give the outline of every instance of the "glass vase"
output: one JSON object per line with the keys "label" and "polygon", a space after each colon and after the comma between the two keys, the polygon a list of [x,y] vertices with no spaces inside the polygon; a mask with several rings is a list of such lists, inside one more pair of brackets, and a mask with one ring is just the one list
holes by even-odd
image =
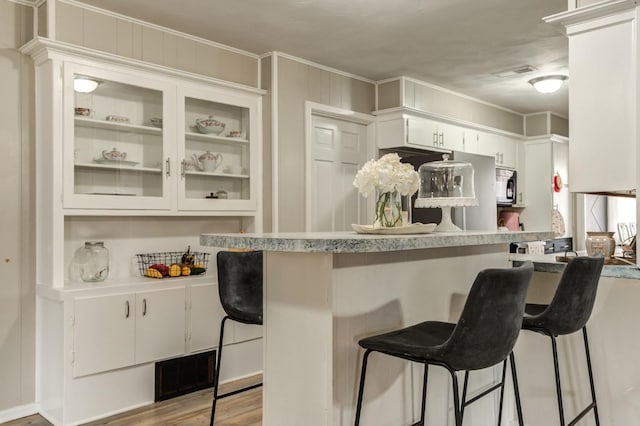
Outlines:
{"label": "glass vase", "polygon": [[398,227],[403,225],[401,198],[399,191],[392,191],[390,192],[385,192],[379,193],[377,199],[375,207],[375,214],[374,227],[381,228],[389,228]]}

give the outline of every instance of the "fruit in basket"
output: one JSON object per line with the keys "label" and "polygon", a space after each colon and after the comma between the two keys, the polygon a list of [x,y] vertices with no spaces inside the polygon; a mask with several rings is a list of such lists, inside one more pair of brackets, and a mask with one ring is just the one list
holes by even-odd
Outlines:
{"label": "fruit in basket", "polygon": [[154,264],[149,267],[149,268],[158,271],[163,275],[161,276],[168,276],[169,274],[169,267],[163,264]]}
{"label": "fruit in basket", "polygon": [[181,275],[181,265],[175,263],[171,265],[170,265],[168,274],[169,274],[170,277],[177,277]]}
{"label": "fruit in basket", "polygon": [[190,246],[188,246],[188,248],[186,252],[182,255],[181,261],[182,265],[192,266],[195,262],[195,257],[194,255],[190,253]]}
{"label": "fruit in basket", "polygon": [[181,273],[184,277],[185,276],[191,275],[191,268],[188,266],[183,265],[181,269]]}
{"label": "fruit in basket", "polygon": [[204,265],[201,263],[195,263],[194,266],[196,268],[204,268]]}
{"label": "fruit in basket", "polygon": [[190,274],[193,275],[198,275],[202,274],[207,270],[204,268],[195,266],[190,268]]}
{"label": "fruit in basket", "polygon": [[159,279],[163,278],[163,274],[158,270],[150,267],[145,271],[145,275],[148,277],[155,278],[159,278]]}

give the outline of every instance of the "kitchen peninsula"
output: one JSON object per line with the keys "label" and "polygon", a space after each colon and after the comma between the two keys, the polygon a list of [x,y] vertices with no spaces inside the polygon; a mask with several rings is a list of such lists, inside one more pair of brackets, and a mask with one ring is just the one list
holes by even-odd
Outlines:
{"label": "kitchen peninsula", "polygon": [[[510,242],[549,239],[551,232],[483,232],[437,233],[418,235],[366,235],[345,233],[205,234],[199,238],[202,245],[220,248],[242,248],[264,250],[265,298],[263,425],[268,426],[301,424],[310,425],[352,425],[361,355],[357,341],[366,336],[426,320],[456,321],[476,274],[482,269],[490,267],[509,267],[508,248]],[[371,356],[370,363],[374,364],[365,391],[362,423],[368,425],[407,424],[419,416],[421,389],[422,367],[386,357]],[[447,424],[450,394],[443,391],[429,393],[428,424]],[[488,420],[495,416],[495,402],[488,398],[468,409],[469,416]],[[471,383],[470,394],[496,378],[496,370],[479,371]],[[430,385],[437,389],[446,389],[447,373],[434,368],[430,376]]]}

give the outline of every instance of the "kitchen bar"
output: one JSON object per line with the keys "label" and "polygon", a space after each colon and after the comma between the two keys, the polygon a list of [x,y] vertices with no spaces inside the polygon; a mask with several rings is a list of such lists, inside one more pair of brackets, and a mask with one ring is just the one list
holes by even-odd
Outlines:
{"label": "kitchen bar", "polygon": [[[510,242],[548,239],[550,232],[472,232],[393,236],[364,235],[346,232],[334,233],[244,234],[203,234],[200,239],[202,245],[223,248],[245,248],[265,251],[265,284],[263,425],[270,426],[295,424],[316,425],[344,425],[353,423],[360,354],[356,341],[363,337],[429,319],[455,321],[477,272],[488,267],[509,267],[508,248]],[[407,424],[419,417],[421,369],[395,360],[372,357],[370,363],[374,365],[365,398],[362,425]],[[429,397],[428,424],[447,424],[450,395],[434,392]],[[495,416],[494,405],[490,400],[469,409],[469,416],[487,419]],[[437,383],[448,379],[445,373],[435,368],[430,380]],[[484,382],[495,380],[495,371],[481,373]],[[472,384],[471,393],[483,385]]]}

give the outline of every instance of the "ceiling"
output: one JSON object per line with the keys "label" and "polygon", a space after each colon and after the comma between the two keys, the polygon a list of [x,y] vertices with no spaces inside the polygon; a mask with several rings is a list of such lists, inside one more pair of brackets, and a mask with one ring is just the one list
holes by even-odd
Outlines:
{"label": "ceiling", "polygon": [[[257,54],[278,51],[377,81],[398,76],[407,76],[432,83],[522,113],[549,111],[568,117],[568,84],[552,95],[539,94],[526,82],[531,78],[550,73],[568,74],[567,40],[562,29],[543,22],[543,17],[566,10],[567,0],[260,0],[80,0],[78,1]],[[518,67],[529,64],[537,69],[533,72],[507,77],[497,77],[496,73]]]}

